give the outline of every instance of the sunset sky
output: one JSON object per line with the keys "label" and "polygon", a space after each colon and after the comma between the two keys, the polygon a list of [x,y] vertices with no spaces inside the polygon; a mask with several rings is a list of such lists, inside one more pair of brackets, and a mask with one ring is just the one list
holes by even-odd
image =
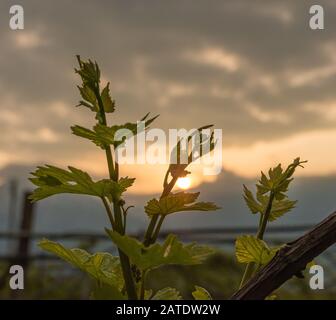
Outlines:
{"label": "sunset sky", "polygon": [[[25,30],[11,31],[8,26],[10,1],[2,0],[0,4],[0,170],[12,165],[31,166],[42,163],[51,163],[61,166],[72,165],[86,170],[96,176],[103,176],[106,172],[104,154],[92,144],[69,134],[71,124],[93,125],[92,114],[83,109],[74,108],[80,98],[76,86],[80,82],[73,69],[76,64],[75,54],[97,60],[101,67],[104,81],[110,81],[112,94],[117,104],[116,113],[110,117],[110,124],[138,120],[148,112],[161,115],[151,127],[170,128],[196,128],[210,123],[223,130],[223,168],[245,178],[254,178],[263,170],[280,162],[287,164],[297,156],[309,160],[309,164],[297,174],[308,176],[324,176],[336,173],[336,1],[318,1],[325,9],[325,30],[310,30],[309,25],[309,6],[317,1],[260,1],[255,0],[159,1],[155,0],[119,1],[61,1],[42,0],[16,1],[25,9]],[[137,177],[134,193],[159,193],[166,166],[137,165],[124,167],[122,174]],[[199,167],[192,176],[192,187],[204,181],[216,183],[221,177],[204,177]]]}

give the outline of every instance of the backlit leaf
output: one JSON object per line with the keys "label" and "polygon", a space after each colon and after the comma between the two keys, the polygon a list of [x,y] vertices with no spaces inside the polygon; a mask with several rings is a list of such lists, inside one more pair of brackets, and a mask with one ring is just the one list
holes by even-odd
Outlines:
{"label": "backlit leaf", "polygon": [[180,137],[179,138],[175,146],[171,149],[169,171],[172,177],[184,177],[187,173],[186,169],[188,165],[214,150],[217,141],[214,140],[214,132],[206,133],[202,130],[207,130],[213,127],[213,125],[207,125],[186,133],[189,135]]}
{"label": "backlit leaf", "polygon": [[293,179],[292,177],[297,167],[302,167],[302,164],[307,162],[305,161],[301,161],[300,158],[296,158],[293,163],[288,166],[286,170],[283,170],[280,164],[275,167],[270,169],[268,173],[270,177],[268,177],[262,172],[261,178],[257,186],[257,193],[262,195],[268,192],[273,192],[276,200],[281,200],[286,197],[285,193],[288,191],[288,187],[290,183]]}
{"label": "backlit leaf", "polygon": [[89,87],[92,89],[97,86],[100,82],[100,71],[99,67],[97,63],[90,60],[86,61],[81,60],[81,59],[78,55],[77,57],[79,64],[79,69],[75,69],[75,72],[79,74],[82,80],[84,85]]}
{"label": "backlit leaf", "polygon": [[58,194],[66,193],[90,195],[100,197],[119,198],[123,192],[125,192],[127,188],[133,184],[134,180],[128,177],[122,178],[117,182],[107,179],[105,179],[94,182],[90,176],[84,171],[69,166],[69,170],[65,170],[54,166],[47,165],[43,167],[38,167],[36,171],[32,173],[33,178],[30,178],[31,182],[37,186],[30,198],[34,201],[36,201]]}
{"label": "backlit leaf", "polygon": [[124,284],[120,265],[119,258],[103,252],[91,255],[85,250],[75,248],[73,249],[68,249],[58,243],[45,239],[39,242],[39,247],[48,252],[55,254],[55,255],[88,274],[97,281],[108,285],[115,289],[120,290],[123,288]]}
{"label": "backlit leaf", "polygon": [[106,87],[102,90],[101,95],[102,103],[103,101],[104,110],[106,113],[110,113],[114,112],[115,108],[115,101],[113,100],[112,99],[110,95],[109,83],[107,83]]}
{"label": "backlit leaf", "polygon": [[142,270],[147,270],[168,264],[191,265],[200,263],[210,255],[214,253],[214,250],[209,247],[197,245],[193,243],[185,245],[178,241],[176,235],[169,235],[166,239],[163,244],[156,243],[146,248],[141,242],[134,238],[125,235],[121,235],[115,231],[107,230],[106,231],[117,247],[129,257],[132,263]]}
{"label": "backlit leaf", "polygon": [[270,249],[264,241],[257,238],[253,236],[248,235],[242,236],[237,238],[235,247],[237,260],[241,263],[247,263],[254,262],[262,265],[268,263],[273,257],[278,249]]}
{"label": "backlit leaf", "polygon": [[176,212],[189,211],[211,211],[220,209],[214,203],[210,202],[195,202],[199,195],[199,192],[195,193],[178,192],[174,194],[172,193],[169,195],[158,200],[156,199],[151,199],[145,207],[145,211],[149,216],[156,215],[166,215],[171,214]]}
{"label": "backlit leaf", "polygon": [[212,300],[212,298],[210,294],[207,290],[202,287],[198,286],[195,286],[195,291],[192,292],[192,294],[195,300]]}
{"label": "backlit leaf", "polygon": [[264,209],[262,205],[256,201],[251,191],[244,185],[244,198],[247,205],[252,213],[255,214],[259,212],[263,212],[263,208]]}
{"label": "backlit leaf", "polygon": [[144,125],[138,125],[138,123],[128,123],[121,125],[114,125],[110,127],[100,124],[95,125],[92,130],[76,125],[71,127],[72,132],[73,134],[89,140],[96,144],[98,146],[104,149],[107,145],[112,145],[116,148],[124,143],[124,141],[140,133],[144,129],[146,130],[148,127],[158,116],[152,117],[154,118],[147,119],[149,114],[148,114],[140,120],[144,121]]}
{"label": "backlit leaf", "polygon": [[155,293],[155,295],[150,299],[153,300],[182,300],[182,298],[179,292],[174,288],[167,287],[167,288],[162,289]]}
{"label": "backlit leaf", "polygon": [[85,85],[81,86],[83,87],[78,86],[81,96],[84,99],[79,102],[78,106],[84,106],[88,108],[92,111],[94,112],[98,112],[98,105],[97,100],[95,94],[92,89],[89,86]]}
{"label": "backlit leaf", "polygon": [[296,201],[289,200],[286,193],[287,193],[289,185],[293,179],[292,177],[297,167],[302,167],[302,164],[307,161],[301,161],[300,158],[296,158],[293,163],[288,166],[286,170],[283,170],[280,164],[268,170],[268,178],[265,173],[261,172],[261,177],[257,185],[256,199],[250,190],[244,185],[244,199],[252,214],[259,213],[263,215],[267,210],[271,194],[273,195],[273,199],[268,221],[273,221],[290,211],[295,207]]}

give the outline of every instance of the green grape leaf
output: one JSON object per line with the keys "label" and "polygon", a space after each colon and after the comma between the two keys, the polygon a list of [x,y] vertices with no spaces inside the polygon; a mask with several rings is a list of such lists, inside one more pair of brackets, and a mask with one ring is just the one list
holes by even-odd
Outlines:
{"label": "green grape leaf", "polygon": [[103,252],[91,255],[85,250],[75,248],[71,249],[66,248],[60,244],[46,239],[44,239],[39,242],[39,247],[55,255],[81,270],[89,275],[99,283],[105,284],[111,287],[114,293],[115,292],[122,289],[124,285],[119,259],[119,258]]}
{"label": "green grape leaf", "polygon": [[144,271],[158,267],[162,265],[172,264],[187,265],[199,264],[209,256],[215,252],[210,247],[197,245],[193,243],[185,245],[178,241],[176,235],[169,235],[166,239],[163,244],[156,243],[146,248],[141,242],[134,238],[125,235],[121,235],[117,232],[106,229],[106,232],[118,248],[128,256],[132,263],[136,265],[139,269]]}
{"label": "green grape leaf", "polygon": [[102,90],[101,95],[102,103],[103,101],[104,111],[107,113],[113,113],[115,110],[115,101],[113,100],[112,99],[110,95],[109,83],[107,83],[106,87]]}
{"label": "green grape leaf", "polygon": [[212,300],[212,298],[210,294],[207,290],[202,287],[198,286],[195,286],[195,291],[192,292],[192,296],[193,296],[195,300]]}
{"label": "green grape leaf", "polygon": [[[189,172],[185,170],[188,165],[214,150],[217,141],[214,141],[214,132],[207,134],[202,133],[202,130],[210,129],[214,125],[207,125],[197,129],[192,132],[188,132],[188,137],[181,137],[177,143],[171,151],[170,156],[170,161],[171,163],[168,170],[173,177],[183,177]],[[192,139],[193,144],[189,144]],[[186,161],[182,161],[185,157]],[[182,141],[185,146],[182,146]]]}
{"label": "green grape leaf", "polygon": [[100,82],[100,71],[99,67],[97,63],[90,60],[86,61],[81,60],[80,56],[76,56],[79,64],[79,69],[75,69],[75,72],[79,74],[82,80],[83,84],[91,88],[92,90],[97,87],[97,86]]}
{"label": "green grape leaf", "polygon": [[303,167],[302,164],[308,161],[301,161],[300,158],[296,158],[293,163],[288,166],[286,170],[282,170],[281,164],[273,168],[269,169],[268,173],[269,177],[267,177],[262,171],[261,178],[257,185],[257,194],[262,195],[272,191],[274,194],[276,200],[282,200],[286,197],[285,193],[288,191],[288,187],[290,183],[293,179],[292,177],[297,167]]}
{"label": "green grape leaf", "polygon": [[261,172],[261,178],[256,186],[257,188],[256,199],[250,190],[244,185],[244,199],[248,207],[253,214],[259,213],[264,214],[267,210],[269,203],[271,193],[273,196],[271,211],[268,218],[268,221],[273,221],[294,209],[297,202],[288,199],[286,194],[290,183],[293,179],[293,175],[297,167],[302,167],[302,164],[307,162],[305,161],[301,161],[300,158],[296,158],[293,163],[288,166],[286,170],[282,170],[281,164],[268,170],[268,178],[265,173]]}
{"label": "green grape leaf", "polygon": [[[296,205],[297,201],[292,201],[285,198],[281,200],[273,200],[270,214],[267,221],[274,221],[285,214],[291,211]],[[244,198],[252,213],[257,213],[264,214],[268,205],[269,200],[269,196],[265,195],[257,194],[257,199],[256,201],[251,193],[245,193]]]}
{"label": "green grape leaf", "polygon": [[[97,120],[102,121],[102,118],[100,113],[98,99],[99,93],[101,99],[104,110],[106,113],[110,113],[114,112],[115,108],[115,101],[111,98],[109,86],[109,83],[104,87],[100,94],[99,92],[100,76],[100,71],[99,67],[97,63],[90,60],[86,61],[81,60],[79,56],[77,57],[79,64],[79,69],[75,69],[76,73],[78,73],[82,80],[82,86],[78,86],[79,91],[81,96],[83,100],[79,102],[78,106],[83,106],[88,108],[92,111],[97,113],[96,118]],[[79,133],[81,131],[76,131]]]}
{"label": "green grape leaf", "polygon": [[262,205],[256,200],[255,199],[251,191],[244,185],[244,199],[251,212],[254,214],[258,213],[262,213],[264,209]]}
{"label": "green grape leaf", "polygon": [[121,192],[120,195],[130,187],[134,184],[135,178],[130,178],[127,176],[125,177],[121,177],[118,182],[119,187]]}
{"label": "green grape leaf", "polygon": [[[76,125],[71,127],[72,132],[73,134],[91,141],[104,150],[108,145],[112,145],[116,148],[124,143],[128,139],[138,134],[142,131],[148,129],[148,127],[158,116],[148,119],[149,113],[139,121],[144,121],[144,126],[140,125],[138,127],[138,123],[128,123],[121,125],[115,125],[110,127],[100,124],[95,125],[92,130]],[[120,136],[122,133],[122,136],[118,137],[118,133]]]}
{"label": "green grape leaf", "polygon": [[89,86],[85,85],[81,86],[83,87],[78,86],[78,88],[80,92],[80,96],[84,99],[79,102],[78,106],[84,106],[90,109],[91,111],[96,112],[99,110],[97,100],[94,92]]}
{"label": "green grape leaf", "polygon": [[285,214],[291,211],[295,206],[297,202],[298,201],[292,201],[288,199],[283,199],[285,200],[277,200],[273,201],[272,207],[270,215],[268,219],[270,221],[274,221]]}
{"label": "green grape leaf", "polygon": [[32,173],[33,177],[29,180],[37,186],[30,198],[31,200],[36,201],[58,194],[66,193],[75,194],[81,194],[102,197],[106,197],[119,199],[122,193],[126,191],[128,187],[132,185],[135,179],[127,178],[122,178],[117,182],[107,179],[105,179],[94,182],[90,176],[85,172],[70,166],[68,171],[54,166],[47,165],[38,167],[36,171]]}
{"label": "green grape leaf", "polygon": [[150,299],[153,300],[182,300],[182,298],[179,292],[174,288],[167,287],[167,288],[162,289],[155,293],[155,295]]}
{"label": "green grape leaf", "polygon": [[87,139],[91,141],[96,145],[103,149],[107,148],[105,147],[109,145],[110,145],[110,140],[104,137],[105,136],[96,135],[98,134],[94,131],[78,125],[74,125],[76,126],[71,126],[72,133],[77,136]]}
{"label": "green grape leaf", "polygon": [[261,265],[267,264],[273,257],[278,249],[279,248],[270,249],[264,241],[256,238],[256,237],[250,235],[246,235],[237,238],[235,246],[237,260],[241,263],[247,263],[254,262]]}
{"label": "green grape leaf", "polygon": [[159,215],[166,215],[178,212],[187,211],[211,211],[221,209],[211,202],[195,202],[199,195],[199,192],[195,193],[178,192],[174,194],[172,193],[165,197],[160,198],[159,200],[155,199],[150,199],[145,207],[145,211],[148,216]]}

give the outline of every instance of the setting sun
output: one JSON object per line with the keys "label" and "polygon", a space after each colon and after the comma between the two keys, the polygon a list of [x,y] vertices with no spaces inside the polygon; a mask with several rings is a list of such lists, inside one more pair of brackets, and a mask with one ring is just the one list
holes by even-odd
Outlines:
{"label": "setting sun", "polygon": [[177,186],[182,189],[188,189],[190,187],[191,183],[191,179],[188,177],[182,177],[184,178],[179,178],[177,181]]}

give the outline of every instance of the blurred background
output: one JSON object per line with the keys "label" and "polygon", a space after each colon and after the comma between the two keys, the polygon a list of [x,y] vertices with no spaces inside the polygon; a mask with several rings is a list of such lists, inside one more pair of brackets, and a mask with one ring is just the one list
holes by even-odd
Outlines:
{"label": "blurred background", "polygon": [[[71,196],[56,196],[32,206],[25,197],[33,189],[27,178],[36,165],[47,163],[63,167],[71,165],[87,171],[97,179],[107,175],[104,153],[88,142],[71,135],[69,127],[73,124],[90,126],[95,122],[91,113],[74,107],[80,98],[76,86],[80,82],[73,69],[76,64],[75,54],[97,60],[103,72],[103,80],[111,82],[111,91],[117,107],[109,123],[121,123],[138,120],[149,111],[160,116],[152,126],[160,128],[196,128],[209,123],[223,130],[223,167],[220,175],[209,177],[196,168],[191,174],[188,189],[201,192],[200,200],[215,202],[223,208],[215,213],[188,213],[170,216],[165,222],[164,230],[178,232],[184,241],[196,240],[216,246],[221,252],[202,266],[184,268],[169,267],[155,271],[152,287],[161,288],[173,280],[187,298],[194,284],[204,285],[217,298],[227,298],[236,288],[242,272],[233,255],[233,242],[238,233],[253,233],[258,222],[256,216],[249,214],[242,197],[242,184],[253,187],[260,172],[281,162],[285,166],[298,156],[309,161],[305,168],[298,170],[289,198],[300,201],[294,211],[270,225],[269,241],[274,243],[292,240],[335,210],[336,172],[335,150],[336,140],[336,3],[332,0],[317,1],[325,10],[325,30],[309,29],[309,11],[312,1],[266,1],[250,0],[168,1],[78,1],[15,1],[23,6],[25,15],[25,30],[11,31],[8,25],[11,1],[2,0],[0,4],[0,250],[0,298],[85,298],[89,289],[88,279],[67,266],[44,255],[36,246],[36,241],[45,235],[70,246],[79,246],[90,250],[112,250],[102,231],[108,222],[102,207],[94,198]],[[125,165],[120,173],[138,178],[125,200],[135,207],[130,214],[129,232],[141,238],[148,221],[143,209],[146,202],[160,193],[166,165]],[[317,292],[309,289],[307,279],[293,279],[279,293],[279,298],[335,298],[335,249],[331,248],[316,261],[326,268],[326,289]],[[29,275],[24,292],[14,293],[8,290],[5,278],[8,263],[14,256],[26,265]]]}

